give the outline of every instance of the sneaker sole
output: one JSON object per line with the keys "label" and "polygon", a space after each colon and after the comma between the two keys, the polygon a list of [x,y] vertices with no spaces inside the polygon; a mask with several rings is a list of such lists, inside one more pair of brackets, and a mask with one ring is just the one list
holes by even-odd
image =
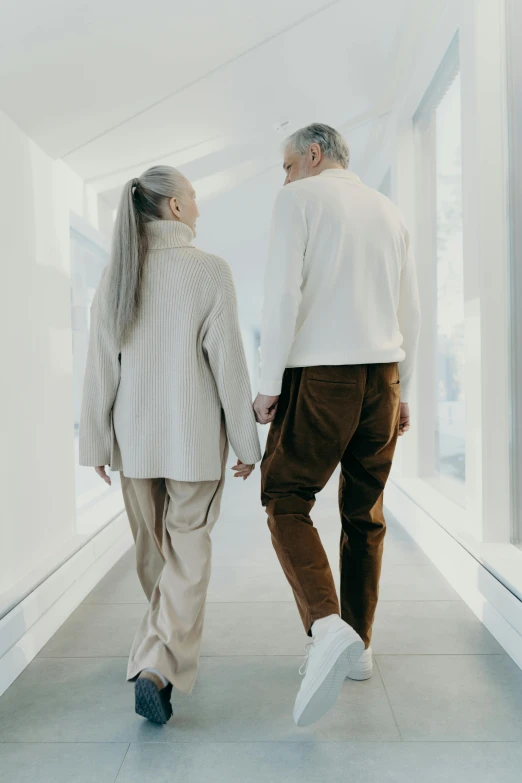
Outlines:
{"label": "sneaker sole", "polygon": [[343,683],[347,676],[349,671],[359,659],[365,649],[365,645],[358,635],[353,631],[349,634],[343,633],[337,644],[333,645],[327,660],[308,691],[309,695],[304,704],[296,704],[294,711],[294,720],[298,726],[306,726],[316,722],[328,712],[337,700]]}
{"label": "sneaker sole", "polygon": [[363,667],[360,660],[353,666],[350,667],[351,670],[347,673],[347,678],[352,680],[361,681],[366,680],[371,678],[373,673],[373,659],[371,656],[370,659]]}
{"label": "sneaker sole", "polygon": [[366,680],[371,678],[373,673],[373,668],[357,672],[350,672],[347,674],[347,678],[352,680],[361,681]]}
{"label": "sneaker sole", "polygon": [[153,723],[162,725],[166,723],[172,715],[172,707],[170,701],[170,688],[167,687],[159,691],[152,681],[144,678],[137,678],[135,685],[135,709],[136,713]]}

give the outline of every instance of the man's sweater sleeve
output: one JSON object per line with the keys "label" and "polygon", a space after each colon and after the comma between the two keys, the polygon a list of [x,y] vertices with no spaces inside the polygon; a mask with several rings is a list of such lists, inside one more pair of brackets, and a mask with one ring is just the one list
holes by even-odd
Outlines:
{"label": "man's sweater sleeve", "polygon": [[231,272],[225,262],[221,262],[220,270],[223,289],[223,298],[217,313],[213,316],[204,338],[203,343],[216,384],[224,415],[227,434],[234,452],[240,461],[246,464],[254,464],[262,459],[256,423],[252,405],[252,391],[238,317],[235,289]]}
{"label": "man's sweater sleeve", "polygon": [[304,209],[294,189],[287,186],[279,194],[274,207],[269,255],[265,274],[264,297],[261,331],[261,367],[259,393],[276,397],[281,392],[282,378],[294,338],[298,311],[302,296],[301,291],[303,264],[307,244],[308,232]]}
{"label": "man's sweater sleeve", "polygon": [[400,365],[401,397],[401,402],[408,402],[412,378],[415,366],[420,329],[421,317],[420,303],[417,282],[415,263],[409,235],[406,232],[405,243],[405,254],[401,274],[398,314],[399,327],[403,338],[402,347],[406,355]]}

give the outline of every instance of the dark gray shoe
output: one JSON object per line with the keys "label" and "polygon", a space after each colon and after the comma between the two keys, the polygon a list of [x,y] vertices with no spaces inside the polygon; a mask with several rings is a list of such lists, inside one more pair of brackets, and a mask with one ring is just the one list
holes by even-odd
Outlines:
{"label": "dark gray shoe", "polygon": [[137,714],[156,724],[164,725],[172,715],[171,697],[172,687],[170,683],[164,687],[162,681],[152,672],[143,671],[139,676],[135,683],[135,710]]}

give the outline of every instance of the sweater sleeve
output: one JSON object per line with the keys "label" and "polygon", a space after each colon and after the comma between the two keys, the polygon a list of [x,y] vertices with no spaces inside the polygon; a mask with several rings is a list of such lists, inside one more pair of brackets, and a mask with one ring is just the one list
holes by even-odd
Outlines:
{"label": "sweater sleeve", "polygon": [[415,263],[409,235],[406,233],[405,256],[401,273],[398,313],[399,328],[403,337],[402,347],[406,355],[400,365],[401,397],[402,402],[408,402],[412,378],[415,366],[420,329],[421,319],[420,303],[417,282]]}
{"label": "sweater sleeve", "polygon": [[110,330],[102,318],[101,318],[96,296],[91,309],[91,321],[88,352],[83,391],[79,439],[79,463],[84,466],[102,466],[110,464],[112,443],[112,411],[120,379],[119,351],[110,335]]}
{"label": "sweater sleeve", "polygon": [[216,384],[224,414],[227,434],[233,449],[239,460],[245,464],[253,464],[261,460],[261,453],[256,423],[252,405],[252,391],[238,318],[235,290],[230,270],[223,265],[222,275],[225,279],[225,295],[218,313],[212,318],[204,338],[203,343]]}
{"label": "sweater sleeve", "polygon": [[302,295],[301,291],[303,264],[308,233],[304,211],[293,189],[286,186],[279,194],[274,207],[269,255],[265,274],[264,297],[261,331],[261,370],[259,388],[261,394],[276,396],[280,394],[283,375],[294,338],[297,317]]}

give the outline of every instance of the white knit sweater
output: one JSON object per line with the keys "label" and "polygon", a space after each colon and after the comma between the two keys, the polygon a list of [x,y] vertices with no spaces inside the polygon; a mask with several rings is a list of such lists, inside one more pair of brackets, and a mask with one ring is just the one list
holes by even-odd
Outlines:
{"label": "white knit sweater", "polygon": [[218,480],[221,475],[220,435],[223,411],[228,437],[237,456],[243,463],[252,464],[260,460],[261,454],[252,404],[251,388],[237,314],[235,291],[231,272],[225,261],[190,246],[194,236],[190,228],[176,221],[157,221],[149,225],[149,253],[145,262],[138,319],[127,342],[121,347],[112,338],[106,315],[106,275],[101,280],[91,310],[91,329],[80,426],[80,464],[88,466],[107,465],[131,478],[166,478],[185,481]]}
{"label": "white knit sweater", "polygon": [[420,310],[415,267],[409,235],[399,211],[389,199],[363,184],[355,174],[342,169],[329,169],[316,176],[296,181],[283,188],[277,199],[274,212],[270,250],[265,279],[265,295],[261,334],[261,373],[259,392],[268,395],[279,395],[284,367],[304,367],[320,365],[345,365],[400,362],[401,400],[407,403],[415,364],[420,324]]}

